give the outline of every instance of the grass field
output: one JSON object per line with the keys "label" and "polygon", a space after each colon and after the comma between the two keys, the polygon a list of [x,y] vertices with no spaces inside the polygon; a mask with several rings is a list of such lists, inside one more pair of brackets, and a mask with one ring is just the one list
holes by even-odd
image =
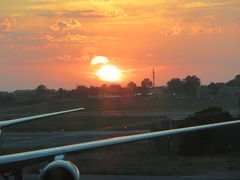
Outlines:
{"label": "grass field", "polygon": [[23,114],[42,113],[61,110],[69,109],[83,106],[89,111],[100,111],[123,110],[147,110],[170,111],[184,111],[188,110],[195,111],[205,108],[215,106],[221,107],[227,110],[228,109],[238,108],[238,98],[213,98],[209,99],[205,98],[184,98],[180,99],[167,97],[152,97],[148,98],[138,97],[123,97],[119,98],[109,98],[99,99],[95,98],[79,99],[67,99],[37,104],[0,104],[0,114]]}
{"label": "grass field", "polygon": [[[89,113],[98,111],[103,112],[102,115],[96,116],[80,116],[81,111],[74,115],[65,115],[51,118],[47,118],[43,120],[26,123],[7,128],[6,131],[58,131],[62,129],[66,131],[93,130],[96,129],[103,129],[118,130],[122,128],[122,126],[126,125],[131,129],[150,129],[153,120],[164,118],[166,117],[160,114],[164,112],[169,115],[180,112],[194,112],[205,108],[214,106],[221,107],[226,110],[237,109],[238,105],[237,99],[231,98],[219,99],[199,99],[193,98],[189,99],[159,98],[131,98],[127,97],[125,98],[87,99],[75,99],[61,100],[53,102],[37,104],[16,104],[0,105],[0,120],[4,120],[11,119],[49,112],[64,110],[84,106]],[[148,111],[159,112],[159,115],[152,116],[148,114],[147,116],[143,114],[139,116],[136,114]],[[111,115],[105,115],[104,111],[121,111]],[[128,115],[123,112],[130,111],[135,112],[135,115]]]}

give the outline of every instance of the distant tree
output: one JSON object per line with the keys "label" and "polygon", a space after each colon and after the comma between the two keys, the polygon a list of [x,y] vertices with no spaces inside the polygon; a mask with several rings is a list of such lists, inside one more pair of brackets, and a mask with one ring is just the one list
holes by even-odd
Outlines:
{"label": "distant tree", "polygon": [[209,88],[210,91],[211,89],[211,94],[218,94],[219,90],[224,87],[225,87],[225,83],[215,83],[214,82],[210,83],[207,87]]}
{"label": "distant tree", "polygon": [[77,97],[76,89],[70,89],[72,90],[68,90],[68,96],[72,98]]}
{"label": "distant tree", "polygon": [[59,88],[57,92],[57,94],[61,97],[67,97],[68,95],[68,91],[62,88]]}
{"label": "distant tree", "polygon": [[39,102],[48,101],[54,98],[55,91],[51,90],[50,90],[44,85],[39,85],[35,90],[36,92],[35,97],[35,101]]}
{"label": "distant tree", "polygon": [[0,103],[10,103],[11,101],[11,103],[15,101],[15,97],[13,93],[5,92],[0,92]]}
{"label": "distant tree", "polygon": [[200,79],[194,75],[192,76],[188,76],[183,80],[184,84],[184,90],[187,96],[194,97],[196,97],[198,93],[198,90],[201,84]]}
{"label": "distant tree", "polygon": [[145,78],[141,83],[142,87],[148,89],[152,88],[153,85],[152,81],[147,78]]}
{"label": "distant tree", "polygon": [[172,95],[174,94],[178,95],[183,94],[184,89],[182,88],[184,88],[183,83],[183,81],[178,78],[175,78],[171,79],[169,82],[168,80],[167,86],[168,90]]}
{"label": "distant tree", "polygon": [[105,95],[103,94],[107,94],[108,87],[107,84],[103,84],[100,88],[100,94]]}
{"label": "distant tree", "polygon": [[76,87],[75,94],[77,97],[86,97],[88,94],[88,88],[86,86],[80,85]]}
{"label": "distant tree", "polygon": [[122,91],[122,86],[117,84],[112,84],[114,85],[110,85],[108,88],[108,92],[107,90],[108,94],[113,95],[122,95],[123,94]]}
{"label": "distant tree", "polygon": [[98,87],[90,86],[89,91],[89,95],[93,96],[97,96],[100,92],[100,87]]}
{"label": "distant tree", "polygon": [[34,90],[36,91],[38,95],[43,95],[47,93],[48,91],[47,87],[44,85],[40,85]]}
{"label": "distant tree", "polygon": [[136,93],[137,87],[137,85],[133,82],[132,81],[128,83],[127,86],[127,94],[132,95],[135,93]]}
{"label": "distant tree", "polygon": [[146,96],[149,91],[150,87],[151,89],[153,85],[152,81],[147,78],[145,78],[141,83],[142,87],[141,85],[141,94],[144,96]]}
{"label": "distant tree", "polygon": [[226,83],[228,85],[226,86],[233,87],[240,87],[240,74],[239,74],[235,76],[235,78],[231,80]]}

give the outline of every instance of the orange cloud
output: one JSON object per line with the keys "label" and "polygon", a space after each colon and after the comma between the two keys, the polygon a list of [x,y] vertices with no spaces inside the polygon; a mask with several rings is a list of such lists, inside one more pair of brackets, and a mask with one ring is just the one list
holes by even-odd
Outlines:
{"label": "orange cloud", "polygon": [[203,16],[203,18],[211,20],[216,20],[216,18],[214,16],[210,15],[207,15]]}
{"label": "orange cloud", "polygon": [[71,56],[67,54],[66,54],[62,56],[57,56],[52,58],[48,58],[49,61],[58,61],[67,62],[71,60]]}
{"label": "orange cloud", "polygon": [[221,33],[222,30],[220,28],[214,27],[209,27],[196,26],[195,28],[194,26],[189,34],[191,35],[202,34],[208,34]]}
{"label": "orange cloud", "polygon": [[63,20],[58,20],[55,25],[50,26],[50,29],[54,31],[66,31],[74,29],[77,29],[81,27],[81,23],[79,21],[72,19],[67,20],[69,21]]}
{"label": "orange cloud", "polygon": [[116,17],[124,15],[126,15],[121,12],[117,11],[111,12],[106,11],[102,12],[94,10],[88,9],[90,10],[82,10],[68,11],[64,11],[57,13],[61,16],[67,18],[101,18],[112,17]]}
{"label": "orange cloud", "polygon": [[176,27],[172,27],[171,29],[163,31],[161,33],[166,36],[170,36],[179,35],[183,30],[184,29],[178,26],[174,26]]}
{"label": "orange cloud", "polygon": [[184,7],[187,8],[194,8],[205,7],[209,6],[210,3],[202,2],[192,2],[184,4]]}
{"label": "orange cloud", "polygon": [[186,8],[195,8],[210,7],[218,7],[223,6],[234,5],[238,5],[240,4],[239,1],[233,0],[229,1],[231,0],[227,1],[221,1],[217,2],[211,1],[213,2],[209,1],[205,2],[204,1],[200,1],[190,2],[183,4],[183,7]]}
{"label": "orange cloud", "polygon": [[78,62],[82,62],[87,64],[91,61],[92,57],[93,56],[88,55],[76,56],[78,57],[74,56],[73,56],[69,54],[65,54],[61,56],[55,56],[47,58],[48,61],[55,62],[75,62],[73,63]]}
{"label": "orange cloud", "polygon": [[0,21],[0,32],[11,32],[15,29],[13,29],[16,23],[16,20],[14,19],[3,19],[1,20]]}
{"label": "orange cloud", "polygon": [[79,44],[90,43],[97,43],[101,42],[108,43],[110,42],[114,43],[119,41],[120,39],[118,37],[104,36],[87,36],[79,34],[68,34],[68,35],[58,38],[53,36],[47,35],[47,39],[49,42],[56,43],[63,43],[61,42],[70,43],[75,43]]}

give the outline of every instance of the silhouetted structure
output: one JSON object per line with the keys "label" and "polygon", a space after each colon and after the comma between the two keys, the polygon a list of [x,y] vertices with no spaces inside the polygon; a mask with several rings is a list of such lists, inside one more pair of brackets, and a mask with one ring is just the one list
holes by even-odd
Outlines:
{"label": "silhouetted structure", "polygon": [[[239,150],[240,146],[238,142],[240,135],[238,126],[229,126],[227,127],[215,128],[196,132],[192,132],[180,135],[173,135],[156,139],[151,141],[157,151],[165,153],[174,153],[184,155],[202,155],[220,153]],[[232,116],[228,112],[216,107],[212,107],[199,111],[188,117],[172,118],[167,119],[163,120],[154,121],[152,126],[151,131],[158,131],[179,128],[195,126],[216,123],[224,122],[233,120]]]}
{"label": "silhouetted structure", "polygon": [[153,67],[153,73],[152,71],[153,77],[153,88],[155,88],[155,84],[156,86],[155,81],[155,71]]}

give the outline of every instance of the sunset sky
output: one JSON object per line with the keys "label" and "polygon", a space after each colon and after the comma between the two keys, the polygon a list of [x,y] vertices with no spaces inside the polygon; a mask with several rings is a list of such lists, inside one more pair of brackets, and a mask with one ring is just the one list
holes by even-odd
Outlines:
{"label": "sunset sky", "polygon": [[156,85],[165,85],[168,80],[175,77],[183,78],[194,74],[200,78],[203,84],[211,82],[225,82],[240,73],[240,0],[234,0],[158,0],[0,0],[0,91],[19,89],[34,89],[40,84],[44,84],[49,88],[74,88],[78,85],[91,85],[100,86],[104,82],[95,75],[101,65],[91,65],[92,58],[96,56],[104,56],[108,58],[108,63],[117,67],[123,73],[118,83],[125,86],[130,80],[139,84],[145,78],[151,78],[152,68],[155,67],[156,77]]}

